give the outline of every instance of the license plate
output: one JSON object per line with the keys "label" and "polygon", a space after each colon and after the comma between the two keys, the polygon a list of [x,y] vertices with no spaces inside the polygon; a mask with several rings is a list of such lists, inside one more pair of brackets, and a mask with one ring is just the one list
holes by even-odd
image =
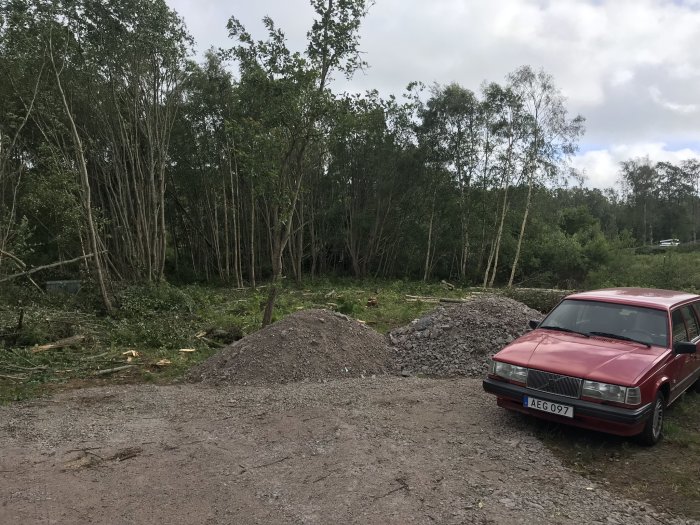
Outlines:
{"label": "license plate", "polygon": [[573,418],[574,414],[574,410],[572,406],[565,405],[526,396],[523,397],[523,406],[529,408],[569,418]]}

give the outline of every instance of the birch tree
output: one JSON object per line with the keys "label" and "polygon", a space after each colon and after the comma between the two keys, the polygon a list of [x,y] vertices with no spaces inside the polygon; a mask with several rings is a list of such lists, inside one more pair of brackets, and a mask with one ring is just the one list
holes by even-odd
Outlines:
{"label": "birch tree", "polygon": [[542,70],[536,72],[529,66],[523,66],[508,76],[509,87],[515,92],[522,104],[527,118],[528,133],[525,159],[522,172],[528,191],[515,254],[508,283],[509,287],[513,285],[530,210],[533,186],[537,184],[544,184],[555,179],[563,170],[563,162],[577,151],[577,142],[584,130],[584,119],[580,115],[569,120],[564,98],[554,84],[553,77]]}

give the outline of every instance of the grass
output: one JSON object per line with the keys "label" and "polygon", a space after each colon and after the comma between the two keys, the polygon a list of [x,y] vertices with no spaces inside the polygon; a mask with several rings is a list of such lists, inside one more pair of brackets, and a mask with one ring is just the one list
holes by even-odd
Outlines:
{"label": "grass", "polygon": [[[27,289],[7,290],[0,299],[0,403],[30,398],[56,389],[110,382],[170,382],[182,376],[188,368],[214,354],[224,344],[196,335],[215,329],[248,334],[260,328],[267,295],[267,288],[237,290],[223,287],[184,286],[176,287],[165,284],[157,286],[127,286],[115,292],[117,311],[113,318],[98,314],[93,292],[88,290],[77,296],[43,296]],[[382,333],[409,322],[436,306],[432,303],[423,301],[408,302],[406,295],[460,298],[469,293],[467,289],[448,290],[444,285],[396,281],[323,280],[313,283],[285,283],[279,292],[273,321],[305,308],[329,308],[362,320]],[[45,344],[74,335],[83,335],[87,338],[78,348],[63,348],[34,353],[35,345]],[[100,372],[127,365],[133,367],[106,375]],[[22,330],[16,331],[21,312],[23,312]],[[179,352],[185,348],[195,349],[190,353]],[[376,299],[376,306],[369,305],[371,299]]]}
{"label": "grass", "polygon": [[700,421],[700,394],[687,393],[667,411],[664,429],[664,439],[654,447],[643,447],[628,439],[536,420],[532,422],[536,433],[567,466],[613,491],[618,492],[632,499],[646,501],[669,512],[700,520]]}

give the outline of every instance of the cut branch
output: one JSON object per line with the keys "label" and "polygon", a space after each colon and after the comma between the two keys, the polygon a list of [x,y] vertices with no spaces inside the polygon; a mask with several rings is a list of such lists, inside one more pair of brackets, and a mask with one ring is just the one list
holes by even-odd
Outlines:
{"label": "cut branch", "polygon": [[97,371],[94,375],[97,376],[107,375],[113,373],[125,370],[133,367],[136,365],[125,365],[121,366]]}
{"label": "cut branch", "polygon": [[71,337],[56,341],[56,342],[39,346],[32,349],[32,353],[38,353],[43,351],[71,346],[78,343],[82,342],[86,337],[82,335],[77,335],[72,337]]}
{"label": "cut branch", "polygon": [[27,271],[11,275],[0,279],[0,283],[14,279],[20,277],[32,274],[43,270],[60,266],[80,261],[94,256],[94,254],[89,254],[65,261],[61,261],[37,267]]}

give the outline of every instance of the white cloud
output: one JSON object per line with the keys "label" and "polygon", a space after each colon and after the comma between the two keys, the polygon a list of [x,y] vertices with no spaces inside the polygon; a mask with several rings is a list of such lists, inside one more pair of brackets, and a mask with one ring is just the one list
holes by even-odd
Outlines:
{"label": "white cloud", "polygon": [[610,84],[615,87],[618,87],[628,83],[634,79],[634,72],[629,69],[620,69],[613,72],[610,79]]}
{"label": "white cloud", "polygon": [[604,188],[617,186],[621,162],[634,158],[648,157],[652,162],[663,162],[678,163],[687,159],[693,159],[700,160],[700,152],[689,148],[671,149],[664,143],[638,143],[636,144],[624,144],[614,145],[607,149],[601,149],[588,151],[577,156],[573,159],[572,166],[584,174],[584,185],[588,187]]}

